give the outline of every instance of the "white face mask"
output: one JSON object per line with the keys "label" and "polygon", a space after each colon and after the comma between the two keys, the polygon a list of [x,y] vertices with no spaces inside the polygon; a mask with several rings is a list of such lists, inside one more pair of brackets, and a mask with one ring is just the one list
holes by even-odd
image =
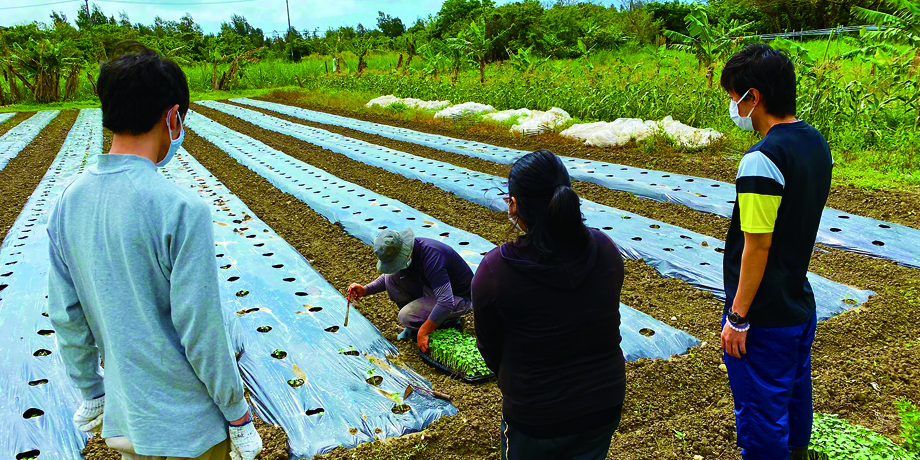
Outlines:
{"label": "white face mask", "polygon": [[167,153],[163,160],[157,163],[155,166],[162,167],[169,163],[175,155],[182,144],[184,139],[184,125],[177,109],[176,115],[180,129],[180,133],[177,139],[173,140],[171,128],[169,122],[169,115],[167,115],[167,126],[170,138],[170,145]]}
{"label": "white face mask", "polygon": [[738,101],[730,100],[730,105],[729,110],[730,116],[734,123],[740,128],[747,131],[754,131],[753,122],[751,116],[753,112],[754,108],[753,106],[747,116],[742,117],[739,113],[738,104],[749,94],[750,90],[748,90]]}

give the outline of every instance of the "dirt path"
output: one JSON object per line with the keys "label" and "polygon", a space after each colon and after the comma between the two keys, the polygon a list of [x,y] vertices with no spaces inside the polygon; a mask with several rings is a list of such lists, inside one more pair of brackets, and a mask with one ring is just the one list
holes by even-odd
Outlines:
{"label": "dirt path", "polygon": [[[682,152],[664,142],[651,146],[632,144],[615,148],[589,147],[553,133],[531,137],[522,137],[486,129],[465,121],[438,120],[406,121],[394,116],[330,108],[301,102],[301,94],[297,92],[279,91],[257,99],[300,107],[368,121],[402,127],[435,134],[472,140],[516,149],[527,150],[549,149],[560,155],[596,160],[732,182],[737,171],[737,163],[741,153],[721,147],[718,143],[711,147],[697,152]],[[868,191],[848,186],[838,186],[833,189],[827,206],[849,212],[914,227],[920,229],[920,190],[885,189]]]}
{"label": "dirt path", "polygon": [[76,120],[79,111],[63,111],[53,120],[14,158],[0,172],[0,233],[4,238],[40,181],[47,171],[62,146],[67,134]]}
{"label": "dirt path", "polygon": [[0,124],[0,136],[4,135],[11,129],[16,126],[23,121],[29,118],[35,114],[35,112],[17,112],[14,116]]}

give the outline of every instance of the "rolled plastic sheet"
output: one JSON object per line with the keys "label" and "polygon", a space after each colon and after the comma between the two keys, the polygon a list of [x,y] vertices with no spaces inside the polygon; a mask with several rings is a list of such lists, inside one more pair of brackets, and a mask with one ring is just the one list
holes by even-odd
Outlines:
{"label": "rolled plastic sheet", "polygon": [[4,339],[0,346],[0,423],[0,457],[7,459],[79,459],[87,437],[74,426],[72,417],[83,399],[68,377],[47,312],[48,241],[46,228],[51,206],[63,190],[84,168],[87,161],[102,151],[101,111],[96,108],[81,111],[55,159],[31,196],[0,247],[0,326]]}
{"label": "rolled plastic sheet", "polygon": [[16,112],[9,112],[5,113],[0,113],[0,123],[6,122],[8,120],[14,116],[15,116]]}
{"label": "rolled plastic sheet", "polygon": [[[406,399],[401,398],[409,384],[430,390],[431,384],[397,359],[398,350],[365,318],[352,307],[347,328],[343,323],[346,316],[346,299],[320,276],[302,255],[280,237],[187,152],[181,148],[175,159],[162,169],[164,175],[179,184],[195,189],[212,208],[222,304],[229,325],[231,341],[242,353],[239,363],[256,412],[262,419],[281,426],[287,434],[293,458],[309,458],[340,446],[353,447],[360,443],[420,431],[439,417],[457,413],[454,407],[421,391],[414,392]],[[401,404],[409,406],[408,412],[395,413],[393,408]]]}
{"label": "rolled plastic sheet", "polygon": [[[574,179],[594,183],[611,189],[662,202],[671,202],[724,217],[731,217],[736,196],[734,184],[703,178],[578,158],[561,157]],[[869,256],[889,259],[905,266],[920,268],[920,230],[905,226],[840,211],[826,207],[817,236],[817,242],[828,246]],[[443,136],[338,116],[280,104],[243,98],[231,101],[277,112],[310,121],[338,126],[462,155],[509,165],[529,152]]]}
{"label": "rolled plastic sheet", "polygon": [[[614,208],[582,199],[582,211],[588,225],[601,229],[616,242],[624,256],[634,259],[643,259],[663,276],[683,280],[698,288],[714,293],[720,299],[725,299],[723,279],[723,261],[724,243],[720,240]],[[354,160],[414,179],[432,184],[467,200],[501,211],[508,209],[501,198],[505,180],[499,177],[473,171],[447,163],[420,157],[326,131],[294,123],[236,106],[209,101],[207,106],[244,119],[260,127],[291,136],[346,156]],[[819,319],[826,319],[864,302],[874,293],[845,286],[809,272],[809,279],[815,293]]]}
{"label": "rolled plastic sheet", "polygon": [[0,137],[0,170],[4,169],[9,161],[16,157],[35,137],[52,120],[59,114],[59,111],[40,111],[31,117],[23,121]]}
{"label": "rolled plastic sheet", "polygon": [[[400,202],[378,194],[293,158],[247,136],[243,135],[190,111],[186,119],[189,128],[228,154],[238,162],[265,178],[281,191],[293,195],[330,221],[342,225],[345,232],[370,245],[379,231],[386,229],[402,230],[411,227],[417,236],[438,240],[454,248],[474,270],[488,251],[496,246],[481,237],[450,226]],[[623,347],[624,352],[631,360],[643,357],[664,358],[685,352],[690,347],[700,343],[694,337],[621,304]],[[646,328],[656,333],[649,338],[641,332]]]}

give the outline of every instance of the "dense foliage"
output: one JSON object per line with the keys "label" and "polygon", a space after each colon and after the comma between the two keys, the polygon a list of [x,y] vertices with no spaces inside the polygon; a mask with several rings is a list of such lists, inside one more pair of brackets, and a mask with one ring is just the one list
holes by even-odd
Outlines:
{"label": "dense foliage", "polygon": [[[883,23],[892,18],[900,19],[899,27],[884,33],[917,46],[917,21],[899,12],[917,8],[915,0],[886,0],[880,12],[866,8],[878,6],[878,2],[863,0],[800,2],[796,0],[714,0],[704,4],[669,1],[624,0],[609,7],[594,3],[558,0],[554,5],[528,0],[496,6],[493,0],[445,0],[438,14],[416,20],[409,28],[401,19],[379,11],[376,26],[370,29],[362,24],[319,30],[289,30],[267,34],[238,15],[231,15],[216,34],[206,34],[188,12],[176,22],[156,17],[152,24],[132,23],[127,13],[107,14],[97,5],[80,10],[72,23],[63,12],[52,11],[46,20],[0,29],[4,64],[0,72],[0,105],[25,98],[47,103],[76,96],[77,80],[88,75],[91,80],[95,65],[111,56],[118,42],[135,39],[184,65],[211,65],[211,89],[233,89],[246,64],[266,59],[298,62],[311,55],[331,56],[339,61],[348,52],[359,56],[357,71],[366,69],[365,57],[373,50],[400,53],[408,66],[419,53],[426,59],[428,75],[451,72],[455,80],[460,68],[472,62],[480,69],[480,80],[485,81],[485,67],[492,62],[531,56],[583,59],[596,51],[665,43],[666,38],[697,53],[701,66],[712,67],[715,58],[732,43],[724,39],[743,33],[762,33],[804,28],[854,24],[864,21]],[[723,39],[717,43],[695,40],[711,30]],[[29,91],[19,91],[22,84]]]}

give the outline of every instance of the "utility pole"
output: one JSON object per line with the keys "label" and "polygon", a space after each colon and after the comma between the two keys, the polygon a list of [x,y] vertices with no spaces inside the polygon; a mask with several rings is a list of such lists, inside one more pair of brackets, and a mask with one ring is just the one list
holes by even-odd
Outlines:
{"label": "utility pole", "polygon": [[[285,0],[286,2],[287,17],[288,23],[288,31],[290,31],[291,27],[290,17],[289,6],[289,0]],[[87,2],[89,1],[87,0],[86,0]]]}

